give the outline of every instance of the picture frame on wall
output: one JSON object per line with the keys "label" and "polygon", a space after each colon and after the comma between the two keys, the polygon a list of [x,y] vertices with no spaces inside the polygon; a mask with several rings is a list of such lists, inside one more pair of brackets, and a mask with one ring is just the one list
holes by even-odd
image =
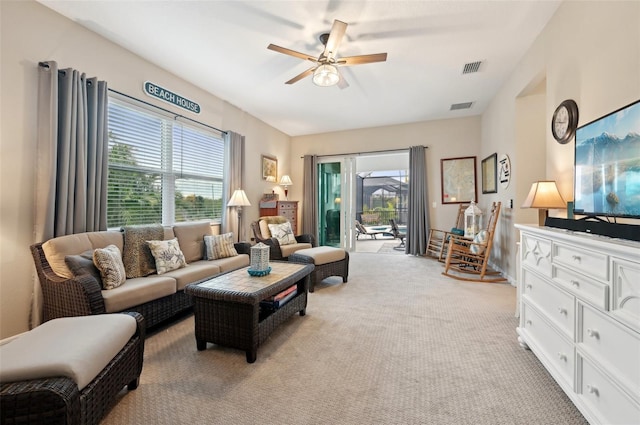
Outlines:
{"label": "picture frame on wall", "polygon": [[482,178],[482,193],[485,194],[493,193],[497,193],[497,154],[496,152],[482,160],[481,164]]}
{"label": "picture frame on wall", "polygon": [[468,203],[477,199],[476,182],[476,156],[469,157],[447,158],[441,159],[441,182],[442,204]]}
{"label": "picture frame on wall", "polygon": [[261,159],[262,169],[262,179],[265,180],[275,182],[277,181],[277,158],[270,156],[266,155],[262,155]]}

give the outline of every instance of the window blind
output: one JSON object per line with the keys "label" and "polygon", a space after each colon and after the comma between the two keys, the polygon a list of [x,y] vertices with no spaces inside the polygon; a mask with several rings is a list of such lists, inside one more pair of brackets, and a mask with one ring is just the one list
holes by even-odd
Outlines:
{"label": "window blind", "polygon": [[218,134],[183,122],[177,122],[170,116],[133,105],[118,99],[110,98],[109,105],[109,165],[107,211],[108,228],[119,227],[123,225],[156,223],[171,224],[178,222],[205,219],[221,219],[224,170],[224,142]]}

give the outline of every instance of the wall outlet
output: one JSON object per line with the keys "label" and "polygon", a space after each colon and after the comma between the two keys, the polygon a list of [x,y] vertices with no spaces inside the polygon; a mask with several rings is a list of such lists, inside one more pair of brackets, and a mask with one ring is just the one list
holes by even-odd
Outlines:
{"label": "wall outlet", "polygon": [[432,203],[432,208],[436,208],[437,207],[437,203],[438,202],[434,201]]}

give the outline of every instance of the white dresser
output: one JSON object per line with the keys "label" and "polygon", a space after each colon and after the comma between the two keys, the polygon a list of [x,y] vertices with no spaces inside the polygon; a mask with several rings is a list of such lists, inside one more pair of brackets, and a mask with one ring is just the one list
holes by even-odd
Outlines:
{"label": "white dresser", "polygon": [[521,346],[529,347],[591,424],[640,424],[640,243],[559,229],[515,224],[520,231],[520,272],[519,293],[520,323],[517,330]]}

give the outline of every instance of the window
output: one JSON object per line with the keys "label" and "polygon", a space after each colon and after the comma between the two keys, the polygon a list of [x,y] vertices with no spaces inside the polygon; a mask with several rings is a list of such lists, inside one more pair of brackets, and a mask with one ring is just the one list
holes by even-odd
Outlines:
{"label": "window", "polygon": [[224,142],[218,133],[193,124],[182,122],[177,118],[144,108],[110,97],[109,102],[109,143],[107,211],[107,221],[109,229],[124,225],[158,223],[169,224],[179,222],[203,219],[221,219],[225,148]]}

